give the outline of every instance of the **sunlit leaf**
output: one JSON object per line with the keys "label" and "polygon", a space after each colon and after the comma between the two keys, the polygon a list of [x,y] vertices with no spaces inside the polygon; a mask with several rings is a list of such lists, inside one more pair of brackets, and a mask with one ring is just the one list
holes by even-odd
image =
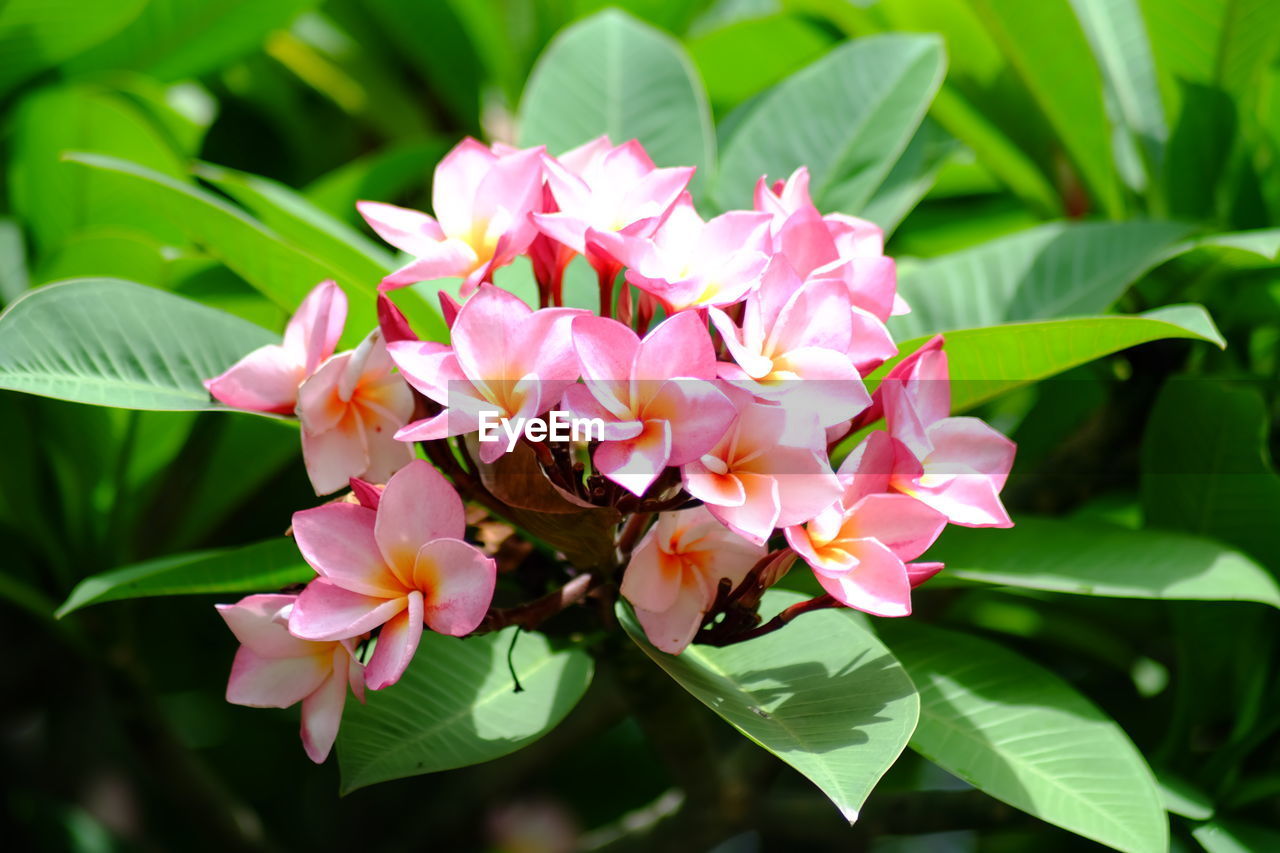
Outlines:
{"label": "sunlit leaf", "polygon": [[[807,614],[783,630],[723,648],[693,645],[677,656],[664,653],[650,646],[629,608],[622,604],[617,611],[625,629],[643,650],[689,692],[749,738],[792,766],[820,788],[850,822],[854,822],[867,795],[900,754],[916,724],[918,700],[910,681],[898,663],[852,611],[828,610]],[[767,616],[804,598],[792,592],[774,589],[766,595],[761,611]]]}
{"label": "sunlit leaf", "polygon": [[0,388],[98,405],[140,409],[189,410],[217,408],[201,381],[216,376],[249,351],[277,339],[273,334],[236,317],[157,289],[118,279],[78,279],[30,291],[0,315]]}
{"label": "sunlit leaf", "polygon": [[1058,826],[1128,853],[1165,852],[1168,844],[1168,822],[1155,779],[1137,749],[1114,721],[1055,674],[989,641],[905,619],[877,621],[877,627],[920,691],[920,721],[910,743],[913,749],[988,794]]}
{"label": "sunlit leaf", "polygon": [[[548,733],[569,713],[592,681],[592,659],[581,648],[554,649],[543,634],[523,633],[514,646],[508,667],[508,651],[518,627],[465,640],[426,632],[406,673],[393,687],[368,694],[367,705],[348,701],[337,743],[343,793],[383,781],[477,764],[514,752]],[[513,672],[522,689],[517,693]]]}

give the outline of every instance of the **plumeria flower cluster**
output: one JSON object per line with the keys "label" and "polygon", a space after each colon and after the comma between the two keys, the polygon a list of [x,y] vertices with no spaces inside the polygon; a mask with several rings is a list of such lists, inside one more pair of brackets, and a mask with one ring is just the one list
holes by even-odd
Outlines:
{"label": "plumeria flower cluster", "polygon": [[[1010,527],[999,495],[1014,460],[1014,444],[977,418],[951,416],[950,377],[941,335],[901,360],[886,321],[910,309],[896,293],[896,269],[875,224],[814,207],[805,168],[774,184],[760,177],[752,208],[703,219],[688,190],[693,168],[658,168],[635,140],[616,146],[603,137],[562,155],[464,140],[437,165],[433,187],[434,215],[366,201],[358,209],[375,233],[409,257],[379,284],[379,325],[353,351],[334,353],[345,321],[346,297],[332,281],[317,285],[288,324],[283,343],[253,352],[206,385],[216,399],[233,408],[298,417],[306,467],[318,496],[350,487],[350,494],[295,514],[291,533],[317,577],[296,595],[255,595],[220,610],[241,643],[227,693],[230,702],[275,708],[302,702],[304,746],[321,761],[334,741],[348,686],[356,695],[393,686],[409,666],[424,630],[460,637],[513,625],[531,629],[571,604],[624,597],[654,647],[676,655],[693,642],[726,645],[776,630],[806,611],[842,605],[887,618],[911,613],[911,590],[943,568],[921,559],[946,525]],[[501,549],[480,535],[486,518],[508,522],[560,550],[553,581],[541,596],[496,608]],[[461,280],[457,298],[440,292],[449,341],[421,340],[395,306],[394,290],[444,278]],[[806,564],[824,593],[761,623],[760,596],[797,564]],[[592,308],[565,306],[566,268],[580,255],[595,273],[599,299]],[[494,272],[526,256],[538,288],[536,307],[494,284]],[[519,580],[522,564],[504,565]]]}

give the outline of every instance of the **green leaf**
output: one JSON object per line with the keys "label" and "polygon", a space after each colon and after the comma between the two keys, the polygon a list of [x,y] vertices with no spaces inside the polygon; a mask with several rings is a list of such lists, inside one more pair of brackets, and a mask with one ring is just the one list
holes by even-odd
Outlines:
{"label": "green leaf", "polygon": [[293,584],[308,582],[316,573],[306,564],[292,539],[281,537],[242,547],[190,553],[164,557],[94,575],[80,582],[55,614],[59,618],[88,606],[105,602],[158,596],[267,591],[274,591]]}
{"label": "green leaf", "polygon": [[119,0],[109,3],[102,3],[91,0],[8,0],[0,6],[0,55],[5,59],[0,64],[0,95],[40,71],[59,64],[118,32],[137,16],[148,0]]}
{"label": "green leaf", "polygon": [[26,248],[22,229],[15,220],[8,218],[0,219],[0,300],[7,304],[18,298],[29,287],[29,272],[27,268]]}
{"label": "green leaf", "polygon": [[1239,548],[1267,564],[1274,562],[1278,540],[1275,519],[1280,517],[1280,479],[1275,475],[1268,454],[1269,417],[1262,397],[1255,390],[1211,380],[1190,379],[1166,383],[1151,412],[1142,444],[1142,502],[1148,525],[1216,538]]}
{"label": "green leaf", "polygon": [[1058,222],[1044,225],[986,242],[978,246],[905,266],[899,276],[899,291],[912,307],[911,313],[891,319],[890,326],[896,337],[906,338],[952,329],[983,327],[1003,323],[1099,313],[1111,306],[1135,280],[1167,257],[1174,242],[1187,235],[1188,227],[1170,222],[1074,223]]}
{"label": "green leaf", "polygon": [[922,123],[905,150],[861,212],[861,216],[877,224],[884,230],[886,238],[892,235],[898,225],[933,187],[939,172],[944,165],[960,148],[959,143],[927,117]]}
{"label": "green leaf", "polygon": [[361,221],[355,207],[356,201],[365,200],[394,201],[408,190],[423,191],[434,167],[448,150],[442,141],[429,141],[392,146],[348,163],[320,177],[305,188],[305,195],[313,203],[333,216],[349,221]]}
{"label": "green leaf", "polygon": [[142,231],[162,241],[180,245],[186,241],[183,230],[148,204],[148,195],[119,175],[86,171],[61,161],[62,153],[72,148],[149,164],[149,169],[176,183],[186,178],[185,163],[161,127],[133,100],[103,87],[84,84],[44,89],[22,101],[15,118],[12,157],[8,164],[14,210],[23,218],[37,248],[43,252],[51,251],[84,227],[98,225]]}
{"label": "green leaf", "polygon": [[545,144],[555,155],[606,133],[615,145],[636,137],[659,167],[696,165],[695,185],[702,183],[715,168],[715,137],[705,94],[689,59],[682,47],[668,36],[622,12],[607,9],[561,32],[542,54],[530,76],[520,106],[520,141],[523,146]]}
{"label": "green leaf", "polygon": [[1183,779],[1168,772],[1156,771],[1157,781],[1160,786],[1163,800],[1167,811],[1194,820],[1206,820],[1212,817],[1215,811],[1213,803],[1203,792]]}
{"label": "green leaf", "polygon": [[[245,212],[210,193],[129,161],[90,154],[72,154],[67,157],[73,162],[129,177],[136,186],[145,189],[150,203],[165,216],[181,225],[197,242],[287,312],[293,312],[308,292],[320,281],[333,277],[349,296],[348,322],[343,338],[344,345],[354,345],[376,325],[375,301],[378,279],[332,267],[311,245],[313,241],[293,242]],[[439,322],[435,309],[412,291],[397,301],[411,317],[425,324]],[[291,214],[275,211],[275,215],[289,221],[295,235],[306,234],[305,226],[298,223],[296,210]]]}
{"label": "green leaf", "polygon": [[103,69],[127,68],[144,72],[165,82],[198,76],[221,68],[237,58],[258,48],[273,30],[284,28],[302,11],[316,5],[317,0],[149,0],[141,14],[113,38],[71,60],[69,67],[77,73]]}
{"label": "green leaf", "polygon": [[[1115,315],[1021,323],[946,332],[945,343],[952,381],[952,411],[958,413],[1005,393],[1123,349],[1156,340],[1176,338],[1205,341],[1224,348],[1225,343],[1205,309],[1198,305],[1171,305],[1138,315]],[[874,377],[882,376],[889,368],[924,344],[929,338],[918,338],[899,344],[900,354],[877,371]]]}
{"label": "green leaf", "polygon": [[950,527],[930,551],[930,558],[945,562],[948,576],[987,583],[1075,594],[1130,598],[1257,601],[1280,608],[1280,586],[1264,568],[1238,552],[1197,536],[1152,530],[1133,530],[1098,522],[1018,516],[1014,529],[1005,530]]}
{"label": "green leaf", "polygon": [[[852,610],[825,610],[807,614],[785,629],[723,648],[694,645],[674,657],[650,646],[629,608],[620,604],[617,612],[624,628],[643,651],[688,691],[751,740],[804,774],[830,798],[851,824],[874,786],[900,755],[916,723],[918,701],[910,680],[895,660]],[[761,612],[769,615],[805,598],[794,593],[776,589],[766,594]]]}
{"label": "green leaf", "polygon": [[788,177],[799,165],[809,167],[813,200],[820,209],[859,213],[875,193],[913,137],[945,73],[945,59],[940,41],[934,36],[896,34],[867,37],[845,44],[777,85],[742,121],[726,145],[714,195],[721,208],[749,207],[756,181],[764,174],[775,180]]}
{"label": "green leaf", "polygon": [[122,280],[98,278],[73,280],[29,291],[0,315],[0,388],[102,406],[160,410],[217,409],[201,381],[217,375],[251,350],[275,340],[275,335],[238,318],[160,290]]}
{"label": "green leaf", "polygon": [[1271,827],[1237,820],[1226,820],[1218,819],[1198,826],[1191,832],[1195,839],[1207,853],[1259,853],[1263,851],[1280,849],[1280,832]]}
{"label": "green leaf", "polygon": [[207,163],[196,163],[195,174],[222,190],[245,207],[269,228],[296,245],[304,245],[324,263],[348,277],[360,277],[378,280],[396,267],[392,252],[317,207],[303,195],[280,183],[267,178]]}
{"label": "green leaf", "polygon": [[406,673],[394,687],[368,694],[367,704],[348,702],[337,742],[343,793],[388,780],[461,767],[488,761],[518,750],[548,733],[571,711],[589,685],[594,671],[590,656],[578,647],[555,651],[544,635],[534,632],[521,633],[512,653],[511,664],[523,690],[516,692],[507,655],[516,626],[496,633],[463,639],[426,632]]}
{"label": "green leaf", "polygon": [[925,625],[916,620],[877,620],[878,629],[920,690],[920,720],[910,744],[914,750],[988,794],[1057,826],[1128,853],[1167,850],[1168,822],[1155,779],[1137,749],[1114,721],[1053,673],[987,640]]}
{"label": "green leaf", "polygon": [[689,39],[686,44],[707,88],[708,95],[718,111],[731,108],[782,80],[794,70],[815,60],[829,49],[832,39],[820,29],[800,18],[783,13],[739,20]]}
{"label": "green leaf", "polygon": [[1081,27],[1066,0],[1041,0],[1032,4],[1018,0],[973,0],[972,6],[1044,114],[1098,205],[1109,215],[1117,216],[1123,209],[1111,143],[1111,131],[1103,100],[1103,81]]}
{"label": "green leaf", "polygon": [[[1162,163],[1168,132],[1150,44],[1138,0],[1071,0],[1071,4],[1101,69],[1108,105],[1117,121],[1136,141],[1148,164],[1158,166]],[[1146,187],[1145,179],[1137,188]]]}

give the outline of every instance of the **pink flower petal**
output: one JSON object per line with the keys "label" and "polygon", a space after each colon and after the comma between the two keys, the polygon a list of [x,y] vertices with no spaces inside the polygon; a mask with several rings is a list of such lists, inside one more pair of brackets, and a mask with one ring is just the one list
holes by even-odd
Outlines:
{"label": "pink flower petal", "polygon": [[357,210],[373,230],[386,242],[398,249],[412,255],[420,255],[429,252],[434,245],[447,239],[436,219],[422,212],[379,202],[359,201],[356,205]]}
{"label": "pink flower petal", "polygon": [[299,596],[289,619],[289,631],[299,637],[312,640],[337,640],[353,638],[370,631],[388,621],[408,605],[403,592],[399,598],[384,598],[365,595],[347,590],[324,578],[311,581]]}
{"label": "pink flower petal", "polygon": [[374,652],[364,672],[366,686],[372,690],[379,690],[396,683],[410,664],[418,646],[423,630],[423,593],[415,589],[407,595],[407,608],[386,623],[380,631]]}
{"label": "pink flower petal", "polygon": [[239,642],[264,658],[292,658],[310,654],[314,651],[313,644],[290,635],[286,627],[287,611],[282,616],[281,612],[293,605],[297,599],[296,595],[273,594],[256,594],[245,597],[235,604],[219,604],[215,607]]}
{"label": "pink flower petal", "polygon": [[304,300],[287,325],[283,345],[297,361],[304,365],[304,376],[313,373],[323,361],[333,354],[342,333],[347,313],[347,297],[334,281],[328,280],[316,286]]}
{"label": "pink flower petal", "polygon": [[461,537],[465,531],[465,512],[461,499],[446,479],[427,461],[415,460],[391,477],[384,490],[374,526],[375,540],[385,562],[407,586],[411,586],[419,551],[424,544],[436,539]]}
{"label": "pink flower petal", "polygon": [[597,447],[593,457],[593,464],[604,476],[638,496],[642,495],[667,466],[671,455],[672,441],[671,425],[666,420],[649,420],[644,423],[644,430],[640,435],[623,442],[604,442]]}
{"label": "pink flower petal", "polygon": [[678,596],[670,607],[662,611],[653,611],[635,607],[635,614],[650,642],[661,651],[671,654],[678,654],[688,646],[696,634],[705,616],[705,605],[701,596],[692,590]]}
{"label": "pink flower petal", "polygon": [[305,560],[322,576],[355,593],[386,598],[404,594],[404,586],[389,569],[377,546],[374,533],[375,513],[365,507],[344,503],[331,503],[295,513],[292,520],[294,537]]}
{"label": "pink flower petal", "polygon": [[305,378],[304,365],[289,354],[283,346],[267,345],[251,352],[219,376],[205,381],[205,386],[213,397],[226,405],[244,410],[281,414],[292,414],[296,403],[299,383]]}
{"label": "pink flower petal", "polygon": [[424,593],[424,618],[427,625],[436,632],[461,637],[476,629],[484,618],[492,601],[496,580],[496,562],[471,545],[458,539],[438,539],[424,544],[418,554],[414,574],[415,585]]}
{"label": "pink flower petal", "polygon": [[286,658],[265,658],[247,646],[242,646],[236,653],[226,693],[226,700],[233,704],[262,708],[267,707],[282,708],[291,706],[302,700],[316,689],[331,672],[329,656],[321,646],[310,644],[312,652],[303,656]]}
{"label": "pink flower petal", "polygon": [[946,517],[920,502],[905,495],[887,493],[869,495],[861,499],[851,510],[856,522],[858,536],[875,538],[904,562],[916,559],[934,543],[946,524]]}
{"label": "pink flower petal", "polygon": [[349,657],[343,649],[337,648],[333,655],[333,669],[330,675],[315,692],[303,700],[301,728],[300,734],[306,754],[315,764],[324,763],[336,739],[346,698],[347,680],[342,675],[348,665]]}
{"label": "pink flower petal", "polygon": [[858,562],[857,566],[846,572],[835,575],[815,571],[815,578],[826,591],[843,604],[875,615],[890,617],[910,615],[910,584],[905,566],[887,547],[873,539],[859,539],[852,551]]}

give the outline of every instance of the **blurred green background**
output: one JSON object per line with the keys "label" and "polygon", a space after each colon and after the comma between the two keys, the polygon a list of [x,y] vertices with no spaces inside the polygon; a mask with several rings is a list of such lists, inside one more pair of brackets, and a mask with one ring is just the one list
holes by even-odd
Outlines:
{"label": "blurred green background", "polygon": [[[353,204],[363,197],[429,210],[431,167],[463,135],[510,142],[574,137],[567,123],[520,129],[521,106],[533,66],[559,31],[612,5],[599,33],[643,32],[643,39],[613,45],[623,76],[678,46],[704,86],[725,175],[750,162],[733,140],[795,75],[855,38],[887,32],[940,33],[949,63],[942,82],[903,69],[855,136],[819,206],[867,216],[885,227],[920,316],[895,331],[916,331],[1203,302],[1231,345],[1225,352],[1172,340],[1117,354],[991,404],[983,413],[1021,443],[1007,497],[1013,510],[1199,533],[1234,546],[1274,575],[1280,564],[1280,485],[1270,467],[1280,370],[1280,229],[1280,5],[1271,0],[719,0],[712,2],[532,0],[0,0],[0,301],[57,279],[111,275],[170,290],[278,330],[291,307],[268,299],[257,278],[296,273],[301,263],[360,265],[323,241],[368,239]],[[682,781],[664,766],[606,672],[562,727],[527,750],[482,766],[364,788],[339,800],[336,764],[312,767],[298,747],[296,711],[252,711],[221,699],[235,644],[205,596],[120,601],[54,620],[52,612],[83,577],[172,553],[260,541],[281,534],[291,511],[314,503],[289,426],[249,416],[102,409],[0,392],[0,618],[11,643],[0,671],[0,807],[8,849],[99,851],[239,849],[484,850],[655,849],[633,832],[678,807]],[[921,591],[919,608],[930,620],[995,637],[1066,678],[1120,722],[1166,782],[1177,850],[1280,850],[1280,701],[1275,613],[1262,604],[1105,598],[942,584]],[[852,831],[815,788],[773,760],[761,767],[750,745],[691,701],[667,712],[671,727],[726,756],[725,785],[768,790],[721,850],[1050,851],[1098,848],[977,792],[910,752],[892,769]],[[229,215],[193,224],[130,176],[64,161],[68,150],[115,156],[213,198]],[[860,81],[829,65],[816,72],[831,86],[803,103],[810,114],[837,113]],[[903,147],[877,143],[876,130],[916,104],[929,112]],[[744,203],[753,174],[699,187],[703,208]],[[1161,469],[1200,477],[1173,499],[1150,475]],[[882,168],[859,171],[856,146],[891,155]],[[930,280],[953,285],[956,303],[931,308]],[[821,147],[817,129],[778,127]],[[662,139],[661,97],[647,129]],[[1161,390],[1170,375],[1200,380]],[[242,241],[244,222],[266,238]]]}

